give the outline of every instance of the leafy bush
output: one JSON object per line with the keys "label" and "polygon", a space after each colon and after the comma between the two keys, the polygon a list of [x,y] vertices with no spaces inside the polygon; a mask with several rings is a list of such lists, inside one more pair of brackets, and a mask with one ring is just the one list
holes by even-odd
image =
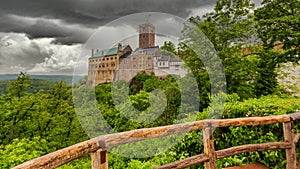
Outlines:
{"label": "leafy bush", "polygon": [[[264,96],[259,99],[251,99],[240,102],[239,103],[237,95],[228,95],[227,100],[222,118],[236,118],[243,117],[266,116],[279,115],[293,113],[300,109],[300,99],[298,98],[287,96],[280,96],[274,95]],[[249,126],[231,127],[219,128],[214,131],[215,145],[216,150],[219,150],[235,146],[247,144],[253,144],[271,142],[283,141],[283,133],[282,124],[278,123],[278,124],[255,126]],[[223,159],[218,160],[218,168],[219,168],[256,162],[262,163],[271,168],[284,168],[286,160],[284,150],[273,150],[271,151],[245,153]],[[195,131],[187,134],[184,141],[180,143],[170,151],[175,151],[176,153],[187,154],[190,156],[203,153],[203,146],[201,138],[201,131]],[[205,118],[208,113],[206,109],[205,111],[199,114],[199,120]],[[295,132],[299,131],[299,122],[295,121],[294,126]],[[300,152],[299,146],[296,153]],[[204,167],[201,165],[195,167],[200,167]]]}
{"label": "leafy bush", "polygon": [[47,141],[44,139],[39,138],[41,137],[35,137],[31,139],[27,138],[19,139],[18,138],[13,140],[12,143],[4,146],[0,146],[0,168],[4,169],[6,168],[10,168],[15,166],[26,161],[39,157],[47,153],[49,149],[47,145]]}

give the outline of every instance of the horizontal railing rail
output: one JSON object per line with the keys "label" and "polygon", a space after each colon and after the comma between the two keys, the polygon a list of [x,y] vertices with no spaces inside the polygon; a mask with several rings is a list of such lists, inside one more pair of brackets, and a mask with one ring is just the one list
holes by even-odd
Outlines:
{"label": "horizontal railing rail", "polygon": [[[292,147],[288,144],[290,143],[280,142],[273,142],[273,143],[253,144],[244,145],[240,146],[237,146],[221,150],[215,152],[216,154],[216,159],[220,159],[236,155],[241,153],[254,152],[270,150],[281,149],[287,149]],[[202,154],[191,157],[178,161],[155,168],[156,169],[168,169],[172,168],[173,169],[186,168],[195,165],[207,162],[209,162],[209,157],[205,154]]]}
{"label": "horizontal railing rail", "polygon": [[[202,154],[179,161],[156,168],[183,168],[201,163],[205,163],[205,168],[210,169],[215,168],[215,163],[216,159],[223,158],[245,152],[261,151],[277,149],[285,149],[287,156],[287,166],[290,161],[293,160],[292,165],[296,164],[295,153],[295,141],[298,141],[300,135],[294,136],[293,130],[291,127],[291,123],[295,120],[300,119],[300,111],[296,112],[297,113],[276,116],[256,117],[239,118],[229,119],[213,119],[197,121],[158,127],[138,129],[124,132],[104,135],[79,143],[32,160],[19,165],[12,169],[19,169],[30,168],[34,169],[39,168],[56,168],[74,160],[92,153],[92,168],[107,168],[108,163],[107,156],[107,149],[121,145],[134,142],[177,134],[200,130],[203,130],[204,154]],[[212,135],[212,128],[235,126],[254,126],[268,124],[273,124],[276,123],[284,123],[284,130],[285,142],[279,142],[259,144],[252,144],[234,147],[217,151],[214,150],[214,143]],[[291,166],[289,169],[293,169]],[[290,156],[291,160],[288,159]]]}

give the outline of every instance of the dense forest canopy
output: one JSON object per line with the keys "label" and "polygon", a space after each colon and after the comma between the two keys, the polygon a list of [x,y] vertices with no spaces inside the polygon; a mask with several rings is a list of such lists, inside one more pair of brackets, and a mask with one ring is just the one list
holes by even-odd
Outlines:
{"label": "dense forest canopy", "polygon": [[[78,114],[77,109],[90,107],[83,104],[75,108],[74,103],[79,102],[86,97],[88,93],[92,93],[97,102],[96,106],[109,126],[118,132],[141,128],[167,125],[187,121],[199,120],[214,117],[209,114],[215,109],[214,94],[225,101],[221,118],[228,118],[275,115],[292,113],[300,109],[300,100],[282,89],[285,87],[278,83],[278,75],[277,68],[288,62],[298,64],[299,59],[300,17],[300,0],[264,0],[261,7],[257,8],[248,0],[218,0],[215,5],[214,10],[202,16],[193,16],[188,19],[180,43],[175,45],[171,42],[165,42],[161,48],[179,56],[190,70],[189,75],[195,77],[197,89],[193,88],[180,89],[180,84],[188,84],[193,83],[187,78],[182,78],[174,76],[159,78],[152,74],[140,73],[128,85],[128,102],[119,102],[113,99],[113,95],[117,94],[119,100],[123,97],[122,93],[112,93],[113,86],[121,86],[125,83],[113,84],[101,84],[92,89],[86,88],[84,79],[78,84],[71,86],[63,81],[53,83],[33,80],[25,73],[21,72],[16,80],[0,84],[7,86],[5,91],[1,91],[0,100],[0,168],[10,168],[23,162],[60,149],[88,139],[90,135],[99,134],[98,130],[91,125],[81,125],[83,121],[77,118],[86,114]],[[201,132],[187,133],[184,139],[166,151],[153,156],[139,159],[123,157],[113,153],[109,153],[109,166],[113,168],[150,168],[195,155],[203,152],[203,145],[199,139]],[[276,125],[249,127],[232,127],[219,129],[214,132],[217,150],[247,143],[259,143],[282,140],[282,126]],[[218,161],[218,168],[255,162],[260,162],[271,168],[284,168],[285,162],[285,156],[283,151],[275,151],[242,154],[227,158]],[[226,83],[216,83],[211,81],[206,63],[199,58],[197,48],[207,52],[210,46],[197,46],[201,40],[196,34],[202,32],[209,39],[223,66]],[[90,160],[88,156],[60,167],[64,168],[90,168]],[[159,90],[156,95],[165,94],[154,104],[164,103],[166,107],[160,107],[154,111],[151,108],[151,96],[154,90]],[[74,91],[82,91],[82,98],[73,98]],[[132,108],[143,115],[142,118],[138,118]],[[221,93],[211,93],[212,87],[216,88]],[[294,126],[296,131],[300,130],[297,122]],[[137,121],[128,119],[128,117],[134,117]],[[200,165],[190,168],[204,168]],[[131,114],[124,114],[124,112],[134,112]],[[131,152],[130,147],[124,150]],[[134,107],[128,107],[129,102]],[[116,107],[115,102],[121,103]],[[182,91],[188,94],[183,96]],[[189,94],[194,97],[187,98]],[[216,79],[222,79],[219,75]],[[91,132],[86,132],[87,128]]]}

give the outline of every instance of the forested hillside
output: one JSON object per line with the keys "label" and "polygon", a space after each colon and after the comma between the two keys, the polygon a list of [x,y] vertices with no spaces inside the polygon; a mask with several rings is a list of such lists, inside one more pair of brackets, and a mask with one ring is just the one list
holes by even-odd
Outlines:
{"label": "forested hillside", "polygon": [[[0,99],[1,105],[0,110],[1,124],[0,137],[1,135],[0,164],[1,168],[9,168],[20,163],[88,139],[85,133],[79,123],[72,102],[71,87],[64,82],[58,82],[53,85],[51,89],[46,92],[28,93],[25,88],[30,87],[28,77],[21,74],[16,83],[12,84],[14,87],[10,89],[8,94],[1,95]],[[254,98],[243,101],[237,94],[226,95],[226,101],[225,108],[222,118],[246,117],[276,115],[281,114],[292,113],[300,109],[300,99],[278,92],[277,95],[264,96],[258,99]],[[116,168],[147,168],[164,164],[194,155],[202,153],[203,149],[202,143],[199,139],[201,132],[194,132],[186,135],[184,140],[168,151],[153,158],[139,159],[131,159],[118,156],[110,153],[109,162],[111,167]],[[119,131],[123,131],[146,127],[151,127],[172,124],[179,104],[172,104],[165,110],[163,115],[151,123],[140,124],[129,120],[124,117],[113,106],[111,100],[110,84],[104,84],[96,87],[96,94],[99,106],[109,124]],[[247,143],[261,143],[269,141],[278,141],[282,140],[282,129],[280,125],[267,125],[269,126],[249,127],[237,127],[223,128],[215,131],[216,149],[221,149]],[[169,93],[168,100],[172,101],[175,97],[180,97],[180,93],[167,91],[176,91],[175,81],[172,81],[172,77],[163,80],[159,79],[152,75],[142,74],[136,77],[135,82],[131,87],[132,94],[130,98],[133,103],[137,103],[135,106],[141,110],[147,109],[149,92],[153,84],[161,85],[161,89]],[[260,162],[272,167],[282,168],[285,160],[283,151],[268,151],[268,152],[244,154],[218,161],[219,166],[228,166],[254,162]],[[90,159],[87,157],[73,162],[61,168],[90,168]],[[205,119],[209,111],[209,107],[198,113],[196,120]],[[298,125],[295,126],[298,131]],[[141,102],[144,104],[137,104]]]}

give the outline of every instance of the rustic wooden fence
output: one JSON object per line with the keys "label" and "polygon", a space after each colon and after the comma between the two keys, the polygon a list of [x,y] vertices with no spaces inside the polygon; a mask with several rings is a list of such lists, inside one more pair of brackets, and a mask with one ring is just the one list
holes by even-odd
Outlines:
{"label": "rustic wooden fence", "polygon": [[[295,145],[298,141],[300,134],[294,134],[292,126],[293,121],[300,119],[300,110],[298,112],[291,114],[275,116],[257,117],[226,119],[218,119],[204,120],[184,123],[152,128],[139,129],[120,133],[110,134],[104,135],[85,141],[43,156],[24,163],[13,168],[14,169],[22,169],[27,168],[31,169],[44,168],[55,168],[86,155],[91,154],[92,169],[104,169],[108,168],[108,154],[107,149],[120,145],[144,140],[182,133],[199,130],[203,130],[204,153],[202,154],[187,158],[183,160],[174,162],[163,166],[157,167],[157,169],[174,168],[184,168],[198,164],[204,163],[206,169],[216,169],[216,160],[243,153],[279,149],[285,149],[287,162],[285,167],[288,169],[296,169],[296,154]],[[259,144],[251,144],[233,147],[221,150],[215,151],[214,144],[213,134],[213,128],[233,126],[254,126],[266,124],[273,124],[275,123],[283,123],[284,141],[282,142],[274,142]]]}

